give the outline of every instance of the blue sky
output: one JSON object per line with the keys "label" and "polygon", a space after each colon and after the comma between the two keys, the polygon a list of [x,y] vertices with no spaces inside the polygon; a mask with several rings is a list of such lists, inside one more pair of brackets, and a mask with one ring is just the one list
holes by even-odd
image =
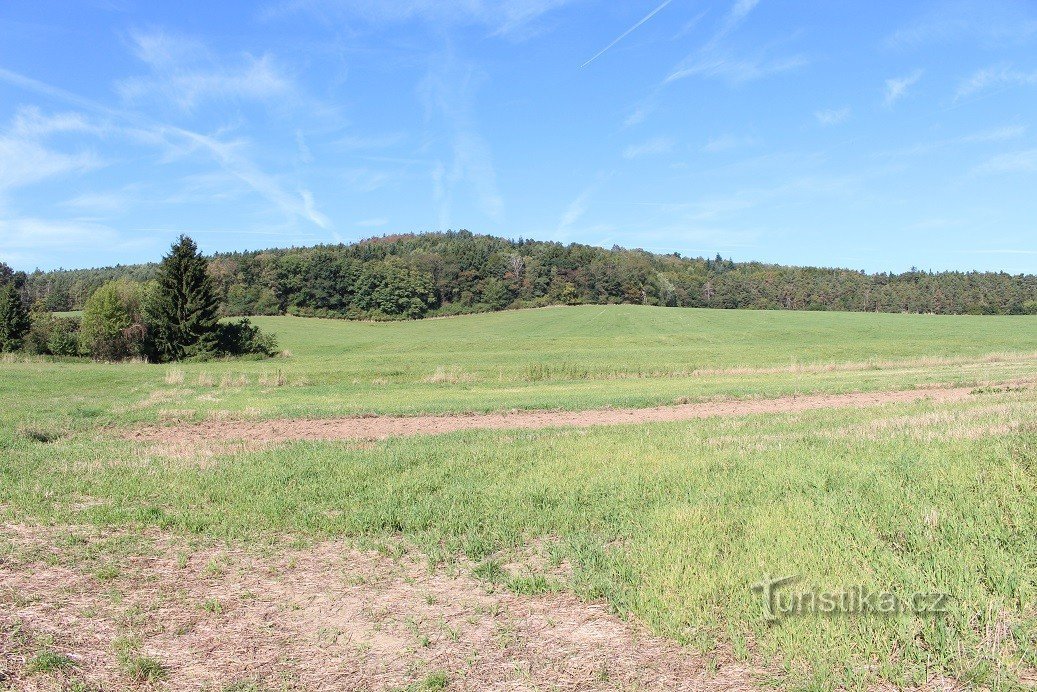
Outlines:
{"label": "blue sky", "polygon": [[381,234],[467,228],[475,232],[789,263],[900,271],[910,268],[1037,270],[1037,4],[1002,0],[941,0],[933,2],[701,0],[293,0],[154,3],[143,0],[5,0],[0,15],[0,258],[18,268],[79,267],[157,259],[179,232],[189,232],[206,252],[347,241]]}

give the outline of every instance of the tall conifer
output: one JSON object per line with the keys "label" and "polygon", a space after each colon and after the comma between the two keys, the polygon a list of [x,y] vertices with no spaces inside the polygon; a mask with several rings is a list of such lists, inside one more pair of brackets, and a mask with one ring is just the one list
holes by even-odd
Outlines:
{"label": "tall conifer", "polygon": [[219,302],[207,270],[207,262],[192,239],[182,234],[160,264],[154,294],[150,304],[148,320],[155,351],[159,360],[168,361],[215,354],[218,349],[218,314]]}

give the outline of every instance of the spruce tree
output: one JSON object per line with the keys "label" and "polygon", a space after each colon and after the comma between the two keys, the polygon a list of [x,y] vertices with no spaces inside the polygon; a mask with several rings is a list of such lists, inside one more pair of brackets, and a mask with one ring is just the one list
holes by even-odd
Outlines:
{"label": "spruce tree", "polygon": [[22,300],[19,292],[13,283],[6,283],[0,290],[0,352],[6,352],[18,350],[22,347],[24,338],[30,329],[29,313]]}
{"label": "spruce tree", "polygon": [[192,239],[182,234],[160,264],[154,294],[148,309],[148,319],[155,355],[159,360],[168,361],[215,355],[218,349],[219,337],[218,309],[219,303],[207,270],[207,262]]}

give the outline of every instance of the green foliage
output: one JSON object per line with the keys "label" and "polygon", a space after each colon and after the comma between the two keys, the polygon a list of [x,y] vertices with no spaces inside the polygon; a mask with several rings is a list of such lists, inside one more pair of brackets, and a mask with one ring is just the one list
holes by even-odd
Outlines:
{"label": "green foliage", "polygon": [[103,285],[91,295],[84,307],[79,339],[81,349],[95,359],[113,361],[145,356],[147,330],[143,324],[142,311],[142,286],[125,278]]}
{"label": "green foliage", "polygon": [[9,352],[18,350],[22,347],[24,340],[30,329],[30,323],[28,311],[23,302],[19,292],[11,281],[0,287],[0,352]]}
{"label": "green foliage", "polygon": [[[738,263],[725,259],[653,254],[646,251],[499,238],[463,231],[375,238],[354,244],[219,254],[208,260],[208,271],[223,316],[285,314],[392,319],[560,304],[644,304],[657,306],[953,314],[1016,314],[1033,311],[1037,302],[1037,276],[989,272],[912,272],[871,274],[845,269],[782,266],[753,262]],[[52,310],[75,309],[100,284],[123,275],[144,282],[159,273],[156,264],[97,269],[32,273],[21,288],[30,301],[42,300]]]}
{"label": "green foliage", "polygon": [[68,656],[48,650],[44,650],[35,655],[28,663],[26,670],[29,674],[42,673],[51,673],[69,669],[78,666],[77,662]]}
{"label": "green foliage", "polygon": [[219,325],[219,348],[220,352],[232,355],[253,355],[272,356],[277,354],[277,338],[272,334],[265,334],[247,318],[238,321]]}
{"label": "green foliage", "polygon": [[182,234],[159,265],[154,292],[147,304],[147,316],[153,335],[154,354],[158,360],[165,361],[211,357],[218,352],[219,341],[218,328],[219,304],[208,270],[208,264],[193,241]]}
{"label": "green foliage", "polygon": [[28,334],[25,339],[24,347],[27,352],[36,355],[75,356],[80,354],[79,324],[81,319],[73,317],[58,316],[48,310],[45,305],[37,304],[30,313],[31,326]]}
{"label": "green foliage", "polygon": [[354,284],[354,306],[377,316],[415,318],[423,316],[435,303],[434,283],[430,275],[408,266],[402,259],[393,257],[384,262],[376,262],[367,264]]}
{"label": "green foliage", "polygon": [[502,310],[508,307],[513,301],[514,297],[506,284],[496,277],[490,277],[485,283],[483,290],[483,302],[489,306],[492,310]]}

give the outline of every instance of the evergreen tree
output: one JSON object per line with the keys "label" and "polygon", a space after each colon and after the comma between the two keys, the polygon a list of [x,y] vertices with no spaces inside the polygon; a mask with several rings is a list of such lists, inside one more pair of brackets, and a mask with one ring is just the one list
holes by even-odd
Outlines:
{"label": "evergreen tree", "polygon": [[0,286],[2,286],[13,281],[14,273],[13,269],[3,261],[0,261]]}
{"label": "evergreen tree", "polygon": [[23,339],[30,329],[30,323],[28,311],[13,283],[6,283],[0,290],[0,352],[8,352],[20,349],[23,343]]}
{"label": "evergreen tree", "polygon": [[218,321],[219,301],[207,270],[207,262],[192,239],[182,234],[159,265],[155,289],[148,305],[148,319],[155,355],[159,360],[168,361],[213,355],[219,350],[219,325]]}

